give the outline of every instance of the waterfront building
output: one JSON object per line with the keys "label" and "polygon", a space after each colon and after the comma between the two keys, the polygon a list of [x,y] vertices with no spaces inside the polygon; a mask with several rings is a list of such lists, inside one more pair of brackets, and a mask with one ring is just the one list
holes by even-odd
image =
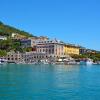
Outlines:
{"label": "waterfront building", "polygon": [[80,47],[73,44],[65,44],[64,48],[64,52],[66,56],[67,54],[70,55],[79,55],[80,51]]}
{"label": "waterfront building", "polygon": [[31,51],[33,52],[28,52],[22,53],[22,58],[25,63],[30,63],[39,61],[43,59],[46,59],[47,57],[45,53],[39,53],[35,52]]}
{"label": "waterfront building", "polygon": [[39,53],[31,51],[32,52],[19,53],[21,52],[11,52],[7,53],[7,56],[2,58],[5,59],[9,62],[18,63],[28,63],[37,62],[38,61],[47,59],[47,57],[45,53]]}
{"label": "waterfront building", "polygon": [[64,52],[64,45],[61,41],[54,39],[56,40],[51,40],[41,41],[37,43],[36,48],[37,53],[44,53],[42,52],[47,53],[45,54],[49,57],[57,57],[55,58],[65,57]]}
{"label": "waterfront building", "polygon": [[8,52],[6,57],[4,58],[9,62],[16,62],[14,63],[18,62],[21,62],[22,60],[21,53],[17,52],[16,53],[14,52]]}

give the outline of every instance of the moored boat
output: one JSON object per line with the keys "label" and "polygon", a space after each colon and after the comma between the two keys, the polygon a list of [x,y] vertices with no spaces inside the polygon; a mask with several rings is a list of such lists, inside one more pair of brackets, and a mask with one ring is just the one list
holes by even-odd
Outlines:
{"label": "moored boat", "polygon": [[88,58],[89,59],[83,60],[85,61],[80,61],[80,64],[82,65],[86,64],[84,65],[92,65],[93,64],[93,60]]}

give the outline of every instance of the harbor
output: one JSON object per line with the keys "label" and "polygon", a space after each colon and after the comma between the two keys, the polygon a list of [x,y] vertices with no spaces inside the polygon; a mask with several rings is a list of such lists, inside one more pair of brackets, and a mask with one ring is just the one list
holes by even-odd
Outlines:
{"label": "harbor", "polygon": [[100,40],[100,0],[1,0],[0,3],[0,100],[100,100],[100,44],[99,46]]}
{"label": "harbor", "polygon": [[89,59],[83,60],[82,60],[78,61],[80,60],[76,61],[76,60],[71,58],[69,59],[63,59],[59,58],[61,59],[52,59],[54,60],[48,59],[43,59],[39,60],[38,58],[38,60],[34,59],[36,60],[31,60],[30,58],[30,60],[26,62],[25,60],[17,61],[11,61],[4,59],[0,59],[0,65],[7,64],[13,64],[11,63],[16,64],[27,64],[40,65],[44,65],[42,64],[47,65],[99,65],[100,63],[100,62],[93,62],[93,60],[88,58]]}
{"label": "harbor", "polygon": [[37,39],[35,39],[32,37],[28,39],[21,39],[16,41],[20,41],[20,46],[19,46],[21,50],[23,49],[23,50],[25,49],[26,51],[13,50],[9,51],[5,56],[1,56],[0,58],[2,62],[4,61],[8,63],[23,64],[53,64],[57,65],[55,64],[62,65],[72,65],[89,64],[100,64],[100,55],[99,51],[88,49],[82,47],[78,45],[72,44],[68,44],[56,39],[51,40],[46,37],[40,37]]}

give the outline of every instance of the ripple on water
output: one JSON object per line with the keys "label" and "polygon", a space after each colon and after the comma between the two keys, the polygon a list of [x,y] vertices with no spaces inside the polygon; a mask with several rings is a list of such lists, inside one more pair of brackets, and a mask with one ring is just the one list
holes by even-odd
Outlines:
{"label": "ripple on water", "polygon": [[81,66],[77,65],[73,66],[69,65],[52,65],[54,66],[46,65],[14,65],[16,64],[10,65],[2,66],[0,68],[0,100],[100,100],[100,77],[99,79],[100,73],[100,65],[86,66]]}

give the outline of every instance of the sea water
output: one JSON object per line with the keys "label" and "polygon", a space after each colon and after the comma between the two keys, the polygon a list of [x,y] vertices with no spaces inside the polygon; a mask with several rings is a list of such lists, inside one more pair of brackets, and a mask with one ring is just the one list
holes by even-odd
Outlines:
{"label": "sea water", "polygon": [[100,65],[91,65],[87,66],[83,65],[43,65],[19,64],[9,64],[5,65],[0,65],[0,100],[100,100]]}

